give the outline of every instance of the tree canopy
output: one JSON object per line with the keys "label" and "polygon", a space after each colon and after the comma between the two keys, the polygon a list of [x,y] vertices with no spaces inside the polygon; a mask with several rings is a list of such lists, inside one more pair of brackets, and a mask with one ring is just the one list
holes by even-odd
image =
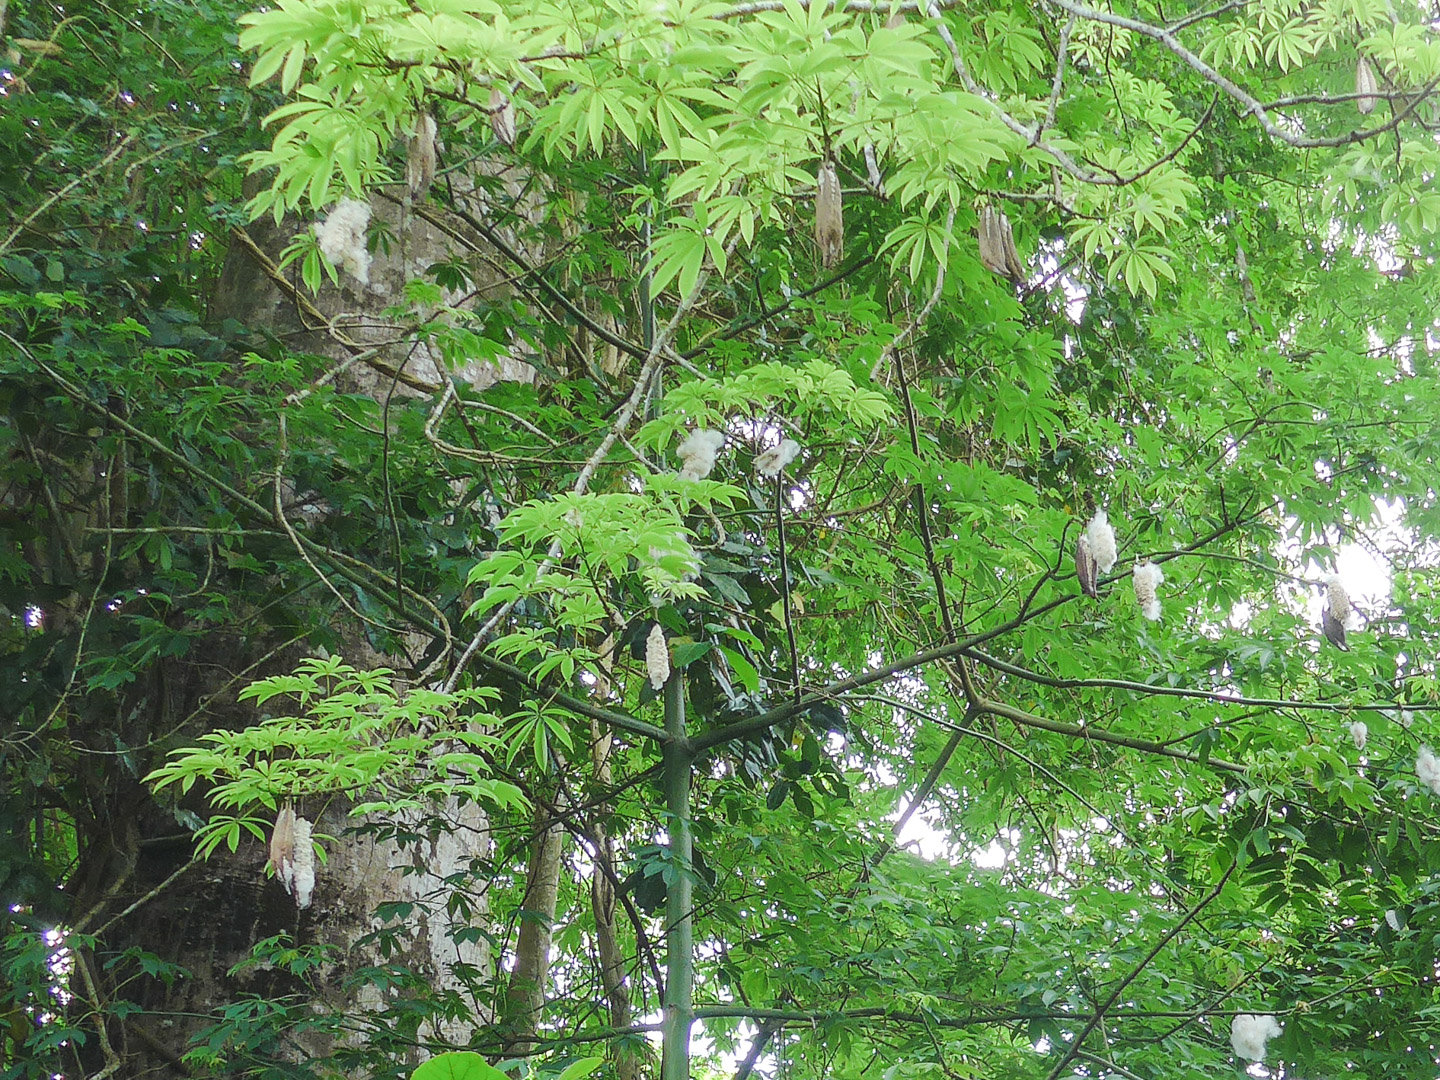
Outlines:
{"label": "tree canopy", "polygon": [[[506,1070],[619,1076],[1148,1077],[1219,1075],[1434,1077],[1440,933],[1438,419],[1440,42],[1433,11],[1358,0],[1125,3],[477,0],[117,0],[74,12],[42,0],[0,1],[0,300],[2,711],[3,1076],[122,1075],[131,1054],[156,1054],[176,1075],[403,1076],[426,1054],[466,1050]],[[313,823],[323,853],[354,831],[408,845],[445,832],[455,806],[483,809],[489,850],[445,876],[441,891],[381,908],[347,977],[374,990],[363,1009],[326,980],[346,962],[304,911],[248,960],[286,978],[221,1002],[190,1041],[167,1045],[165,993],[191,963],[124,920],[196,887],[192,861],[142,887],[147,860],[173,840],[215,862],[264,846],[293,893],[296,851],[272,836],[287,806]],[[443,985],[398,960],[415,907],[447,911],[455,952]],[[286,323],[235,306],[237,259],[282,300]]]}

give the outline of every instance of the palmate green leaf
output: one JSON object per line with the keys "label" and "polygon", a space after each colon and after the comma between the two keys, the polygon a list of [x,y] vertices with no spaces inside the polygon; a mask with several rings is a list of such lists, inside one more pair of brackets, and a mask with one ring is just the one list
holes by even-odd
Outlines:
{"label": "palmate green leaf", "polygon": [[442,1053],[421,1064],[411,1075],[411,1080],[513,1080],[509,1075],[490,1065],[481,1055],[467,1051]]}
{"label": "palmate green leaf", "polygon": [[651,274],[652,286],[658,294],[674,282],[680,295],[687,296],[692,293],[710,251],[704,228],[693,220],[683,218],[672,222],[669,228],[655,238],[653,249],[654,253]]}
{"label": "palmate green leaf", "polygon": [[1175,273],[1169,264],[1172,254],[1167,248],[1151,244],[1138,244],[1119,251],[1111,263],[1106,275],[1112,280],[1120,278],[1133,296],[1143,293],[1153,298],[1157,295],[1159,277],[1175,282]]}
{"label": "palmate green leaf", "polygon": [[[1285,1075],[1430,1077],[1421,1020],[1432,1012],[1437,801],[1415,774],[1420,745],[1436,745],[1437,373],[1433,100],[1421,100],[1440,51],[1420,10],[1376,2],[1223,7],[1150,35],[1111,22],[1159,18],[1139,8],[1077,17],[984,2],[943,13],[966,73],[929,16],[823,4],[285,0],[242,28],[256,86],[234,68],[223,5],[158,0],[137,29],[99,5],[65,27],[41,5],[10,5],[22,56],[0,126],[0,184],[26,226],[0,256],[1,585],[10,587],[0,713],[22,717],[0,767],[28,867],[87,867],[130,814],[142,830],[136,896],[156,885],[153,841],[202,801],[217,861],[296,798],[310,815],[354,804],[423,849],[444,833],[435,805],[477,802],[493,844],[408,905],[390,931],[419,934],[427,903],[495,970],[526,920],[536,808],[578,832],[603,825],[621,885],[614,914],[633,1015],[654,997],[653,888],[694,874],[697,1000],[746,1016],[708,1016],[692,1073],[745,1054],[757,1023],[793,1015],[757,1067],[798,1079],[950,1071],[1043,1080],[1120,977],[1127,992],[1063,1068],[1170,1079],[1234,1073],[1229,1014],[1272,1011],[1284,1019],[1264,1066]],[[616,1060],[641,1034],[615,1035],[599,957],[604,842],[570,835],[560,866],[550,968],[534,1037],[503,1025],[506,993],[441,964],[417,977],[398,937],[377,936],[380,1014],[307,995],[221,1003],[211,1071],[288,1069],[277,1046],[344,1044],[315,1071],[388,1075],[467,1036],[489,1062],[528,1040],[535,1075],[555,1076],[581,1042]],[[217,281],[240,179],[228,162],[259,145],[260,208],[282,215],[283,280],[304,280],[350,346],[330,350],[324,321],[246,327],[268,359],[239,366]],[[747,731],[707,747],[693,774],[694,867],[663,855],[675,823],[654,779],[663,711],[642,660],[657,622],[683,680],[692,735]],[[375,201],[381,258],[426,281],[382,295],[327,276],[307,221],[343,191]],[[828,153],[844,184],[845,265],[820,267],[812,235],[816,165]],[[1380,553],[1386,586],[1356,585],[1346,653],[1318,627],[1321,583]],[[392,185],[420,108],[440,125],[442,172],[423,198]],[[1116,529],[1117,560],[1090,598],[1076,580],[1077,534],[1101,507]],[[1019,274],[979,263],[975,210],[1002,208],[1019,239]],[[283,666],[294,653],[361,643],[404,675]],[[702,425],[728,437],[707,480],[679,480],[676,446]],[[446,402],[364,370],[376,358],[428,382],[420,352],[458,380]],[[1397,96],[1364,119],[1349,99],[1359,52]],[[266,513],[276,472],[310,514],[291,517],[304,554]],[[1130,570],[1151,557],[1164,569],[1158,622],[1138,606]],[[482,360],[533,359],[537,380],[466,385]],[[519,145],[496,138],[485,103],[496,86],[515,98]],[[777,479],[753,476],[755,457],[785,437],[803,448]],[[94,950],[119,957],[155,920],[123,918]],[[217,902],[193,877],[168,884],[164,903]],[[54,977],[37,947],[38,990],[21,1012],[44,1016]],[[160,803],[135,814],[133,773],[150,769]],[[235,702],[228,695],[269,666],[290,673]],[[662,337],[658,372],[638,386],[639,356]],[[93,1050],[103,1015],[70,1018]],[[1196,70],[1172,44],[1200,52],[1226,82]],[[1266,103],[1271,131],[1226,85]],[[440,694],[450,676],[490,695]],[[130,1039],[120,1072],[144,1070]],[[748,721],[794,707],[765,731]]]}

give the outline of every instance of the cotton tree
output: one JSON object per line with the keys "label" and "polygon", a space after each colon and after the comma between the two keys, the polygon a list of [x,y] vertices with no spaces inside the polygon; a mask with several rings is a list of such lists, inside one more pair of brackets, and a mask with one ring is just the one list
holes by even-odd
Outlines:
{"label": "cotton tree", "polygon": [[[32,177],[6,260],[14,507],[56,538],[13,546],[14,671],[33,672],[60,638],[18,628],[27,602],[91,612],[104,638],[63,627],[75,670],[33,701],[4,768],[33,862],[95,826],[24,771],[46,755],[83,777],[63,723],[113,737],[101,705],[172,656],[207,657],[275,582],[305,593],[225,671],[252,686],[225,710],[149,716],[112,744],[151,812],[196,829],[202,849],[257,851],[287,803],[335,838],[351,828],[439,846],[446,804],[479,807],[497,843],[424,900],[463,912],[448,933],[490,946],[485,964],[436,993],[396,969],[360,972],[377,993],[318,1013],[277,1003],[326,999],[318,915],[292,924],[291,984],[229,1008],[195,1067],[402,1070],[421,1054],[463,1047],[546,1070],[598,1052],[617,1075],[842,1075],[1187,1076],[1261,1062],[1275,1073],[1433,1076],[1435,798],[1434,569],[1434,90],[1440,53],[1426,13],[1358,3],[1197,8],[775,2],[616,5],[298,0],[242,16],[238,42],[266,132],[227,135],[253,176],[231,249],[299,319],[309,357],[275,342],[211,368],[196,342],[115,346],[117,299],[98,285],[59,300],[45,215],[85,218],[74,192]],[[99,550],[65,515],[117,486],[75,482],[67,500],[36,478],[43,457],[92,461],[76,410],[126,445],[129,509],[100,535],[139,529],[119,568],[58,575],[40,557]],[[31,50],[57,64],[69,55],[59,20],[24,9]],[[80,1033],[126,998],[120,977],[81,989]],[[383,909],[378,950],[410,934],[418,899]],[[10,95],[42,115],[60,95],[36,79]],[[445,237],[446,255],[416,257],[420,233]],[[517,379],[451,378],[487,361]],[[39,399],[66,427],[36,424]],[[12,996],[37,1016],[35,987]]]}

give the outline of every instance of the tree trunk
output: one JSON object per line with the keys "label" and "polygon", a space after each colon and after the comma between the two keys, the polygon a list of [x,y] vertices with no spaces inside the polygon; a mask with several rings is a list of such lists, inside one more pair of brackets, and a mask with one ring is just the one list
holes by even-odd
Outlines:
{"label": "tree trunk", "polygon": [[[615,864],[614,849],[602,816],[596,813],[590,829],[596,848],[591,887],[591,899],[600,972],[609,1008],[611,1025],[617,1029],[630,1027],[631,1022],[631,1005],[625,967],[625,954],[619,943],[617,920],[617,898],[613,878]],[[602,734],[597,721],[591,720],[592,758],[597,785],[603,789],[611,785],[612,777],[609,761],[613,737],[607,732]],[[637,1080],[640,1062],[638,1056],[622,1045],[617,1052],[616,1067],[619,1080]]]}
{"label": "tree trunk", "polygon": [[[214,1036],[216,1063],[243,1056],[298,1061],[363,1041],[366,1022],[389,1027],[379,1014],[406,996],[454,992],[467,1004],[468,1017],[441,1013],[416,1035],[464,1046],[476,1029],[493,1021],[494,960],[472,925],[485,910],[482,898],[454,905],[455,881],[490,852],[488,821],[480,807],[452,802],[399,822],[352,821],[339,804],[306,806],[318,834],[330,834],[311,907],[302,911],[266,870],[266,845],[248,838],[232,853],[222,848],[204,862],[192,863],[191,833],[132,776],[118,783],[114,771],[96,776],[75,882],[79,930],[102,933],[93,961],[76,970],[75,999],[90,1028],[123,997],[141,1009],[109,1022],[81,1053],[85,1073],[117,1065],[111,1075],[186,1075],[181,1059],[195,1038],[246,996],[296,1002],[267,1035],[258,1022],[239,1019]],[[342,275],[340,284],[310,297],[291,268],[278,271],[279,253],[303,224],[263,220],[235,233],[210,314],[216,322],[232,318],[297,350],[327,355],[341,365],[374,341],[396,339],[396,325],[378,314],[399,296],[405,281],[455,253],[453,240],[399,203],[381,197],[373,205],[392,237],[390,248],[376,253],[368,286]],[[180,717],[186,736],[255,722],[256,710],[236,703],[234,693],[251,679],[289,669],[306,650],[264,639],[218,640],[206,654],[158,662],[153,684],[129,694],[137,727],[130,745],[145,746]],[[550,826],[537,843],[516,969],[509,986],[516,1029],[531,1035],[544,997],[561,853],[559,830]],[[420,342],[395,343],[336,375],[347,391],[376,395],[425,393],[454,374],[476,386],[533,378],[533,371],[518,354],[451,372]],[[255,943],[279,936],[289,945],[326,947],[327,960],[299,975],[272,960],[246,964]],[[180,979],[138,978],[135,964],[104,962],[133,949],[184,970]],[[373,654],[357,628],[341,628],[351,640],[345,654],[359,666],[409,667],[407,660]],[[408,968],[418,982],[354,980],[357,971]],[[311,1023],[324,1012],[348,1018],[345,1035]],[[374,914],[384,904],[401,905],[387,927]],[[216,671],[239,678],[222,691]]]}
{"label": "tree trunk", "polygon": [[533,1050],[533,1040],[546,995],[565,834],[562,823],[542,807],[537,806],[535,818],[536,835],[532,842],[525,898],[522,904],[515,962],[507,990],[504,1023],[509,1033],[510,1053],[525,1055]]}

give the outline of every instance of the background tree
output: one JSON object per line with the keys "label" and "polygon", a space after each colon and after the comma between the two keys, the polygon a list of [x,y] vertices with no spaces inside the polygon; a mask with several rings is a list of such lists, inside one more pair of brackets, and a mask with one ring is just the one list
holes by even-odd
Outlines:
{"label": "background tree", "polygon": [[[80,20],[38,3],[8,11],[4,178],[18,194],[5,232],[6,706],[8,1069],[402,1073],[422,1053],[461,1046],[554,1069],[599,1046],[621,1076],[652,1072],[660,1001],[671,1077],[692,1007],[709,1066],[820,1075],[1188,1076],[1262,1059],[1276,1073],[1433,1074],[1434,646],[1433,92],[1440,58],[1426,15],[1359,3],[1093,9],[1079,4],[580,5],[309,0],[245,16],[236,51],[229,9],[167,3]],[[358,950],[357,838],[334,841],[308,914],[261,878],[258,842],[288,800],[334,837],[352,828],[409,856],[434,883],[391,894]],[[224,945],[165,938],[144,912],[220,902]],[[1326,579],[1340,572],[1348,652],[1319,636]],[[272,972],[248,986],[221,972],[255,938]],[[1099,600],[1082,597],[1072,559],[1086,526]],[[220,233],[233,240],[228,289],[215,290]],[[216,1010],[186,1058],[189,1012]],[[214,864],[253,893],[200,883]],[[180,965],[206,994],[164,991]],[[221,862],[191,867],[192,829]],[[242,209],[238,153],[260,181]],[[925,820],[925,858],[901,843]]]}

